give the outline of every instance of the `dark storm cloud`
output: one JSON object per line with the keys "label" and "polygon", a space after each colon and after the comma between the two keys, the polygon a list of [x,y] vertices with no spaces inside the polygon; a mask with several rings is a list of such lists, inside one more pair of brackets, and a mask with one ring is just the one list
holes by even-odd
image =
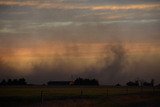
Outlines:
{"label": "dark storm cloud", "polygon": [[104,53],[103,51],[104,56],[100,56],[99,60],[97,61],[96,65],[90,66],[90,67],[86,69],[86,71],[81,74],[79,75],[81,75],[88,78],[88,77],[91,78],[97,78],[99,80],[101,84],[116,84],[117,82],[122,83],[122,81],[126,80],[127,76],[128,75],[123,72],[128,62],[127,63],[128,57],[129,56],[127,56],[125,51],[126,51],[123,46],[124,45],[118,44],[114,44],[116,45],[112,45],[106,46],[104,49]]}
{"label": "dark storm cloud", "polygon": [[154,78],[156,80],[156,84],[160,82],[159,78],[160,72],[159,73],[160,68],[159,65],[160,59],[160,55],[158,54],[153,55],[149,53],[148,54],[144,53],[140,58],[128,55],[128,53],[126,49],[124,49],[124,45],[120,43],[118,44],[106,46],[108,47],[104,49],[104,56],[102,55],[100,56],[95,65],[89,66],[85,69],[85,71],[76,75],[75,76],[75,77],[79,77],[80,76],[86,78],[96,78],[101,82],[99,83],[104,85],[106,84],[111,85],[116,84],[118,83],[123,84],[130,80],[135,80],[139,78],[140,79],[149,81]]}

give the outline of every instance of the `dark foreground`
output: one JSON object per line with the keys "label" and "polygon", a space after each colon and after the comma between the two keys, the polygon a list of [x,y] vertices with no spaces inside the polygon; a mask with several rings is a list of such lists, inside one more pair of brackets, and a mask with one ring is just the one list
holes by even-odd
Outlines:
{"label": "dark foreground", "polygon": [[155,89],[151,88],[137,88],[129,87],[131,88],[125,87],[74,87],[41,87],[37,86],[35,87],[1,87],[0,90],[0,107],[160,107],[160,89],[156,88]]}

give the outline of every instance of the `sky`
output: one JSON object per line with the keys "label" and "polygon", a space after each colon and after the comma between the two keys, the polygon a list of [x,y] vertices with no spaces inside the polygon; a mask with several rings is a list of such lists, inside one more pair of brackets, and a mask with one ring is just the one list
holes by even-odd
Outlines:
{"label": "sky", "polygon": [[79,76],[87,78],[95,78],[99,80],[101,84],[106,84],[125,83],[126,81],[140,79],[149,81],[153,78],[157,83],[160,82],[159,75],[160,77],[160,69],[159,65],[160,61],[160,0],[44,0],[0,0],[0,79],[5,78],[25,77],[29,81],[35,83],[42,83],[51,80],[71,80]]}

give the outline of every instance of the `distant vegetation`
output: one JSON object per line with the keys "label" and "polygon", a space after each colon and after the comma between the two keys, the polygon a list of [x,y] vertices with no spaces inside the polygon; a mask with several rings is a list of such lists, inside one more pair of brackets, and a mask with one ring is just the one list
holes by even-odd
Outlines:
{"label": "distant vegetation", "polygon": [[78,78],[74,81],[74,85],[91,85],[98,86],[99,84],[98,80],[94,79],[88,79]]}
{"label": "distant vegetation", "polygon": [[125,84],[128,86],[139,86],[139,81],[135,81],[135,82],[130,81]]}
{"label": "distant vegetation", "polygon": [[21,79],[15,79],[11,80],[13,79],[9,79],[7,80],[3,79],[0,84],[1,85],[6,86],[7,85],[11,86],[9,85],[27,85],[27,83],[25,79],[23,78],[19,78]]}
{"label": "distant vegetation", "polygon": [[63,85],[77,85],[90,86],[98,86],[99,84],[98,80],[94,79],[89,79],[77,78],[76,80],[72,81],[50,81],[46,84],[50,85],[54,85],[56,86]]}
{"label": "distant vegetation", "polygon": [[[70,86],[68,85],[72,86],[70,85],[81,86],[99,86],[99,81],[95,79],[82,78],[78,77],[80,78],[77,78],[73,81],[48,81],[47,84],[49,86]],[[26,80],[25,78],[22,78],[18,79],[10,79],[6,80],[6,79],[1,80],[0,85],[1,86],[13,86],[28,85],[34,85],[32,84],[27,84]],[[152,80],[149,82],[142,80],[144,81],[140,80],[130,81],[126,83],[126,86],[137,87],[154,87],[155,85],[155,81],[154,79],[150,79]],[[120,86],[118,87],[122,86],[122,85],[118,83],[114,86]],[[155,86],[159,87],[160,87],[160,84],[159,84]]]}
{"label": "distant vegetation", "polygon": [[150,79],[152,80],[150,82],[137,80],[134,82],[130,81],[125,84],[128,86],[142,86],[149,87],[147,86],[152,87],[154,86],[154,79]]}

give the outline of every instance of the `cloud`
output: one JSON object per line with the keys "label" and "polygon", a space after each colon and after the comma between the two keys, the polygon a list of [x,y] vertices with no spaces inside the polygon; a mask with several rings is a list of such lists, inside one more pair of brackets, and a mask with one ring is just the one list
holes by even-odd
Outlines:
{"label": "cloud", "polygon": [[21,6],[19,7],[26,6],[31,7],[35,8],[33,7],[37,8],[46,9],[52,8],[59,9],[81,9],[85,7],[81,6],[77,6],[80,4],[76,4],[76,7],[75,5],[74,7],[75,3],[65,3],[61,1],[60,2],[56,1],[51,1],[53,2],[49,1],[44,2],[46,1],[41,2],[43,1],[24,1],[22,2],[18,1],[20,2],[16,1],[0,1],[0,5],[3,6]]}
{"label": "cloud", "polygon": [[16,33],[16,31],[12,29],[4,28],[2,29],[0,29],[0,33]]}
{"label": "cloud", "polygon": [[119,5],[113,4],[115,5],[102,5],[90,4],[86,5],[82,3],[78,2],[73,2],[69,1],[71,2],[55,1],[26,1],[21,2],[15,1],[0,1],[0,5],[3,6],[26,6],[34,8],[43,9],[59,9],[70,10],[74,9],[87,10],[110,10],[114,11],[119,10],[137,10],[154,9],[158,9],[160,8],[160,4],[155,4],[157,3],[151,4],[133,4]]}
{"label": "cloud", "polygon": [[[134,21],[135,20],[155,20],[159,19],[160,14],[159,16],[160,4],[158,3],[153,2],[147,3],[141,3],[137,2],[137,3],[124,4],[120,4],[120,2],[115,3],[113,4],[109,4],[103,0],[99,1],[91,1],[89,0],[85,1],[77,0],[79,1],[74,1],[70,0],[70,1],[63,0],[47,1],[49,0],[44,1],[40,0],[32,1],[33,0],[25,1],[17,1],[9,0],[5,1],[0,1],[0,21],[1,25],[0,26],[4,26],[2,29],[5,33],[4,28],[9,25],[11,26],[15,24],[15,20],[17,26],[25,24],[24,25],[25,27],[30,26],[40,26],[38,25],[45,26],[61,26],[72,25],[81,23],[86,22],[105,22],[109,21],[113,22],[118,22],[126,20],[126,21],[131,20],[130,22]],[[9,21],[14,23],[3,23],[3,20]],[[32,23],[32,25],[29,24]]]}
{"label": "cloud", "polygon": [[115,10],[113,11],[120,10],[138,10],[153,9],[160,9],[160,4],[137,4],[133,5],[121,5],[123,6],[118,5],[106,6],[95,6],[90,9],[97,10]]}

